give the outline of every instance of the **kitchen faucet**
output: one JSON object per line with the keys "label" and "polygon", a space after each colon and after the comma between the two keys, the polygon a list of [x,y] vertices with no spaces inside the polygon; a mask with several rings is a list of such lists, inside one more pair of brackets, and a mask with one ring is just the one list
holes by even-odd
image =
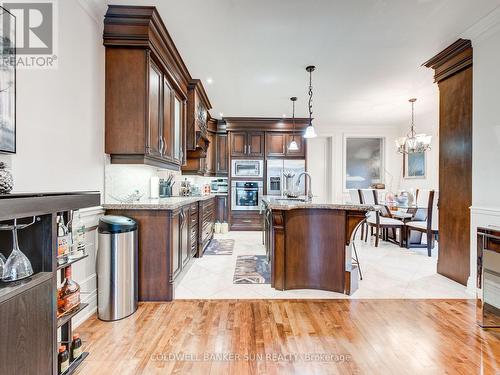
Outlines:
{"label": "kitchen faucet", "polygon": [[312,191],[312,180],[311,175],[307,172],[302,172],[298,175],[296,184],[297,188],[300,184],[301,177],[304,175],[308,177],[309,177],[309,184],[307,183],[307,179],[306,177],[305,186],[305,192],[306,196],[305,201],[308,202],[312,201],[313,196]]}

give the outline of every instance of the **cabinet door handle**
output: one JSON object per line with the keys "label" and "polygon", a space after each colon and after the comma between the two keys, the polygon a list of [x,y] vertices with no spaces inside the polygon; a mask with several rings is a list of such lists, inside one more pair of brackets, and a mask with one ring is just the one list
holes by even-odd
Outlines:
{"label": "cabinet door handle", "polygon": [[163,149],[162,154],[165,154],[166,148],[166,141],[163,135],[162,137]]}
{"label": "cabinet door handle", "polygon": [[159,138],[159,151],[162,156],[163,154],[163,139],[161,138]]}
{"label": "cabinet door handle", "polygon": [[247,145],[244,145],[244,154],[247,154]]}
{"label": "cabinet door handle", "polygon": [[251,154],[251,145],[249,145],[248,148],[248,153]]}

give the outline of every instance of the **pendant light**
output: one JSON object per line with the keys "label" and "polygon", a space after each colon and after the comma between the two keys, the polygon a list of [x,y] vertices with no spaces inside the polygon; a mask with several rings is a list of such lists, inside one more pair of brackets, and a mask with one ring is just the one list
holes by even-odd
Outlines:
{"label": "pendant light", "polygon": [[406,137],[401,137],[396,139],[396,144],[398,152],[402,154],[417,153],[425,152],[431,148],[430,144],[433,136],[424,134],[417,134],[415,129],[414,118],[414,105],[417,99],[413,98],[408,100],[411,104],[412,110],[411,121],[411,125],[410,130]]}
{"label": "pendant light", "polygon": [[292,102],[292,115],[293,127],[292,140],[288,146],[288,150],[291,151],[298,151],[299,149],[297,142],[295,140],[295,102],[297,101],[297,97],[291,97],[290,99]]}
{"label": "pendant light", "polygon": [[313,94],[312,85],[312,73],[315,69],[315,66],[310,66],[306,67],[306,72],[309,72],[309,97],[308,107],[309,111],[309,124],[306,129],[305,133],[303,137],[306,138],[313,138],[317,137],[317,135],[314,128],[312,124],[312,98]]}

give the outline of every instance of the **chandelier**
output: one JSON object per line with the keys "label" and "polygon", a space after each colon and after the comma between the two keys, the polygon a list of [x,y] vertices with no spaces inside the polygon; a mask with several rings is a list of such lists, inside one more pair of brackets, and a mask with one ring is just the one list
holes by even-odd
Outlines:
{"label": "chandelier", "polygon": [[309,124],[306,129],[305,133],[303,137],[306,138],[315,138],[317,135],[314,128],[312,124],[312,99],[313,95],[312,84],[312,73],[315,69],[315,66],[309,66],[305,68],[308,73],[309,71],[309,100],[308,104],[309,112]]}
{"label": "chandelier", "polygon": [[412,108],[411,125],[410,130],[406,137],[398,137],[395,141],[397,147],[397,151],[402,154],[417,153],[421,153],[431,149],[431,145],[430,147],[432,137],[431,135],[421,134],[417,134],[415,129],[414,116],[414,105],[417,99],[413,98],[408,101],[411,103]]}
{"label": "chandelier", "polygon": [[293,127],[292,140],[288,146],[288,150],[293,151],[298,151],[299,149],[297,142],[295,140],[295,102],[297,99],[297,97],[291,97],[290,99],[292,102],[292,107],[293,115],[292,119],[293,123]]}

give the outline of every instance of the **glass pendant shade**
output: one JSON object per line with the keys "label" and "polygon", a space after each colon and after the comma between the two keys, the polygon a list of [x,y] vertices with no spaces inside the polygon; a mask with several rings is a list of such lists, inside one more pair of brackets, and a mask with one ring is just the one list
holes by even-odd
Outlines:
{"label": "glass pendant shade", "polygon": [[292,110],[293,118],[292,116],[293,126],[293,133],[292,140],[288,146],[288,150],[291,151],[298,151],[299,149],[297,142],[295,140],[295,102],[297,101],[297,97],[291,97],[290,99],[292,102]]}
{"label": "glass pendant shade", "polygon": [[315,66],[306,66],[306,70],[309,74],[309,92],[308,90],[309,98],[308,106],[309,116],[309,124],[306,129],[305,133],[303,137],[307,139],[309,138],[313,138],[317,137],[317,135],[314,128],[312,124],[313,114],[312,108],[313,96],[312,77],[312,73],[315,69]]}
{"label": "glass pendant shade", "polygon": [[303,137],[306,138],[313,138],[317,137],[317,135],[313,126],[311,125],[309,125],[306,129],[305,133]]}
{"label": "glass pendant shade", "polygon": [[414,117],[414,103],[418,100],[414,98],[409,100],[412,106],[411,126],[409,132],[406,137],[400,137],[395,140],[398,152],[403,154],[412,153],[421,153],[426,151],[430,149],[431,142],[432,140],[432,136],[424,134],[416,134],[415,128]]}
{"label": "glass pendant shade", "polygon": [[297,142],[294,140],[292,140],[289,145],[288,148],[288,150],[293,151],[298,151],[299,149]]}

